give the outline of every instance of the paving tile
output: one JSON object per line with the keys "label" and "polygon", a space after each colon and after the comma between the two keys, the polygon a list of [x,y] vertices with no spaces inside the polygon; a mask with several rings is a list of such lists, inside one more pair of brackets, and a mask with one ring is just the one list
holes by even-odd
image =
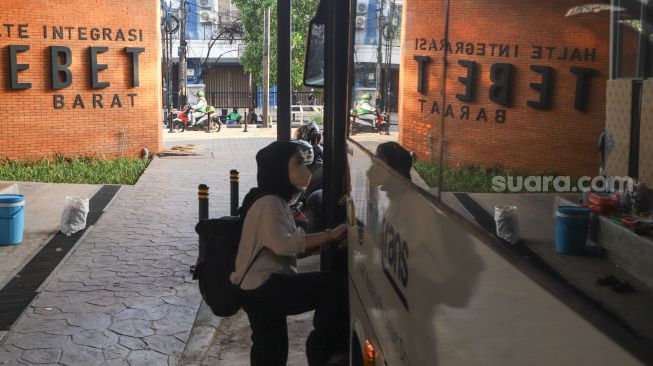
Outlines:
{"label": "paving tile", "polygon": [[165,303],[162,299],[155,297],[151,297],[139,296],[141,297],[127,298],[123,299],[123,302],[128,308],[145,310],[154,308]]}
{"label": "paving tile", "polygon": [[3,340],[3,344],[9,344],[24,350],[48,348],[62,348],[70,342],[70,337],[63,335],[52,335],[41,332],[23,334],[14,332],[10,332]]}
{"label": "paving tile", "polygon": [[61,349],[38,349],[34,350],[28,350],[24,352],[22,356],[23,360],[31,363],[38,364],[58,363],[62,353]]}
{"label": "paving tile", "polygon": [[14,325],[16,329],[23,333],[46,332],[54,329],[63,328],[69,327],[69,326],[65,319],[49,319],[41,317],[37,314],[27,315],[21,317],[18,322]]}
{"label": "paving tile", "polygon": [[148,347],[146,343],[140,338],[133,337],[121,335],[119,338],[119,344],[131,350],[144,350],[148,349]]}
{"label": "paving tile", "polygon": [[143,350],[137,350],[130,353],[128,357],[128,361],[131,366],[157,366],[164,365],[168,364],[168,356],[164,354],[155,351]]}
{"label": "paving tile", "polygon": [[190,331],[191,327],[186,324],[181,323],[173,319],[164,318],[164,319],[157,320],[153,321],[152,327],[157,335],[165,335],[167,336],[176,334],[182,332],[186,331]]}
{"label": "paving tile", "polygon": [[116,333],[106,330],[88,330],[72,336],[72,342],[79,345],[83,345],[101,349],[107,348],[115,345],[118,343],[119,337]]}
{"label": "paving tile", "polygon": [[14,365],[19,363],[21,359],[22,355],[24,351],[21,349],[5,342],[1,348],[0,346],[0,365]]}
{"label": "paving tile", "polygon": [[113,360],[121,360],[124,364],[128,364],[126,360],[130,350],[129,348],[119,345],[115,345],[113,346],[107,347],[102,350],[105,361],[106,362]]}
{"label": "paving tile", "polygon": [[125,335],[135,337],[142,337],[154,334],[154,330],[152,329],[150,321],[139,319],[131,319],[127,320],[120,320],[115,322],[111,325],[109,329],[121,335]]}
{"label": "paving tile", "polygon": [[104,360],[104,356],[101,350],[96,348],[76,344],[72,344],[63,348],[63,353],[59,362],[61,364],[68,366],[77,366],[100,365]]}
{"label": "paving tile", "polygon": [[170,354],[171,352],[174,354],[178,354],[182,352],[185,344],[179,340],[172,336],[156,335],[148,336],[143,339],[150,349],[157,351],[163,354]]}

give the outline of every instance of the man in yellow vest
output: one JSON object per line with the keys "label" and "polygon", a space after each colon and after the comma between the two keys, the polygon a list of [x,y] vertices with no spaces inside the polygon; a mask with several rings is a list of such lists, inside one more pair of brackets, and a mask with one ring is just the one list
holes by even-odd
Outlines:
{"label": "man in yellow vest", "polygon": [[196,93],[196,95],[198,99],[197,103],[193,106],[192,105],[194,112],[193,111],[194,120],[196,121],[200,119],[206,112],[208,104],[207,103],[206,99],[204,97],[204,92],[201,90]]}

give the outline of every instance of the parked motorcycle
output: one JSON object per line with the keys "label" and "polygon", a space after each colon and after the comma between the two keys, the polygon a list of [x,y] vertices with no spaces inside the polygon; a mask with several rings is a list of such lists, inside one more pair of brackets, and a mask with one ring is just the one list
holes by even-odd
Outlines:
{"label": "parked motorcycle", "polygon": [[373,111],[362,109],[352,109],[350,112],[350,134],[353,135],[362,132],[377,132],[381,134],[389,135],[389,128],[387,120],[387,116],[382,113],[377,109]]}

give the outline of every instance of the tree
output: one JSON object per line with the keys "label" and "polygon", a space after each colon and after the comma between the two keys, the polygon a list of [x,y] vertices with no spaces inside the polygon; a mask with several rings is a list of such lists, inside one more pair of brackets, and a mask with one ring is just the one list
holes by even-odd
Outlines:
{"label": "tree", "polygon": [[[266,6],[270,7],[271,18],[270,57],[270,82],[275,85],[277,76],[277,33],[276,0],[233,0],[232,2],[239,8],[244,31],[244,41],[246,45],[246,49],[240,60],[246,71],[251,73],[256,85],[262,85],[263,72],[262,68],[263,60],[263,42],[264,10]],[[292,0],[291,71],[293,89],[300,89],[303,84],[304,58],[306,41],[308,33],[308,24],[316,12],[318,0]]]}
{"label": "tree", "polygon": [[[218,41],[227,41],[231,44],[236,41],[243,39],[243,27],[240,18],[234,18],[232,19],[220,19],[216,22],[213,22],[214,30],[208,45],[207,55],[202,62],[202,74],[206,69],[208,64],[212,49]],[[219,55],[213,63],[217,64],[221,57],[228,53],[232,53],[229,51]]]}

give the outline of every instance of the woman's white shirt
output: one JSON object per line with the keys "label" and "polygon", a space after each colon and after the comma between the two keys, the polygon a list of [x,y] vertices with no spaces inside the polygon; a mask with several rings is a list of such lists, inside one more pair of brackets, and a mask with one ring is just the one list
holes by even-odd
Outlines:
{"label": "woman's white shirt", "polygon": [[[301,228],[297,227],[288,204],[279,196],[273,195],[267,195],[258,199],[249,209],[244,222],[235,265],[235,270],[230,276],[231,283],[239,284],[247,271],[240,287],[245,290],[253,290],[265,283],[272,273],[283,273],[292,274],[297,273],[296,263],[297,255],[305,251],[305,233]],[[247,269],[259,251],[262,251],[248,270]]]}

